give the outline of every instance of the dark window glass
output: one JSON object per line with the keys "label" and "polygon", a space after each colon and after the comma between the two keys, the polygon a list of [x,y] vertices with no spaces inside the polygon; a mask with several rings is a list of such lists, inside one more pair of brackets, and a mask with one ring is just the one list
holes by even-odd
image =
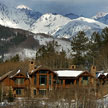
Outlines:
{"label": "dark window glass", "polygon": [[88,77],[83,77],[83,80],[88,80]]}
{"label": "dark window glass", "polygon": [[34,90],[34,95],[36,95],[36,90]]}
{"label": "dark window glass", "polygon": [[47,83],[47,76],[45,75],[40,75],[39,80],[39,84],[42,85],[46,85]]}
{"label": "dark window glass", "polygon": [[63,80],[61,80],[61,85],[63,85]]}
{"label": "dark window glass", "polygon": [[36,77],[37,77],[35,73],[34,78],[34,83],[36,86]]}
{"label": "dark window glass", "polygon": [[59,80],[57,79],[56,83],[59,84]]}
{"label": "dark window glass", "polygon": [[16,93],[17,95],[21,95],[21,89],[16,89]]}
{"label": "dark window glass", "polygon": [[49,85],[51,85],[51,80],[52,82],[51,78],[51,75],[49,75]]}

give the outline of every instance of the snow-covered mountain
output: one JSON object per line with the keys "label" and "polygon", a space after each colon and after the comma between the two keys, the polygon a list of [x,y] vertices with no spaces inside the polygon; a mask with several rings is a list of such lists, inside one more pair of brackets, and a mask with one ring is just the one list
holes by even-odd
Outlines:
{"label": "snow-covered mountain", "polygon": [[53,35],[58,38],[64,37],[65,38],[70,38],[75,35],[80,31],[84,31],[86,34],[86,35],[90,36],[94,31],[99,31],[105,28],[106,27],[108,26],[104,24],[99,22],[92,19],[81,17],[76,19],[75,19],[71,21],[60,29]]}
{"label": "snow-covered mountain", "polygon": [[[38,12],[34,12],[31,10],[27,8],[26,9],[24,8],[20,8],[20,10],[17,6],[18,9],[9,7],[3,4],[4,3],[1,4],[0,2],[0,24],[6,26],[14,28],[18,28],[26,30],[29,30],[31,26],[37,19],[38,18],[41,16]],[[35,15],[35,19],[34,16],[33,15]],[[24,11],[25,10],[27,11]],[[31,17],[32,16],[34,17]]]}
{"label": "snow-covered mountain", "polygon": [[75,19],[81,17],[77,15],[72,13],[70,13],[63,16],[67,17],[71,19]]}
{"label": "snow-covered mountain", "polygon": [[37,12],[33,10],[27,6],[23,5],[19,5],[15,8],[19,10],[20,10],[25,13],[28,17],[34,19],[34,21],[35,21],[42,16],[42,13],[38,12]]}
{"label": "snow-covered mountain", "polygon": [[108,25],[108,14],[106,14],[106,15],[100,18],[96,19],[98,21]]}
{"label": "snow-covered mountain", "polygon": [[43,33],[51,35],[53,35],[60,29],[69,22],[72,20],[70,19],[58,14],[56,15],[49,13],[47,14],[45,14],[38,19],[32,26],[30,31],[32,31],[34,33]]}
{"label": "snow-covered mountain", "polygon": [[107,15],[108,13],[104,12],[98,12],[95,16],[91,17],[96,20],[103,17]]}
{"label": "snow-covered mountain", "polygon": [[[30,8],[24,5],[20,5],[15,8],[12,8],[0,3],[0,24],[6,26],[13,28],[17,28],[26,30],[30,31],[34,33],[43,33],[48,34],[54,37],[55,38],[70,38],[75,35],[76,35],[78,31],[85,31],[87,34],[91,35],[91,33],[95,31],[99,31],[108,25],[104,25],[107,24],[108,24],[108,13],[106,16],[105,14],[107,13],[103,13],[99,14],[95,17],[93,18],[98,18],[97,21],[88,18],[80,17],[74,14],[68,14],[64,16],[57,14],[47,13],[43,15],[39,12],[36,12]],[[105,24],[101,24],[104,23],[106,23]],[[75,18],[77,19],[72,19]],[[77,18],[78,17],[80,18]],[[101,22],[103,23],[100,23]]]}

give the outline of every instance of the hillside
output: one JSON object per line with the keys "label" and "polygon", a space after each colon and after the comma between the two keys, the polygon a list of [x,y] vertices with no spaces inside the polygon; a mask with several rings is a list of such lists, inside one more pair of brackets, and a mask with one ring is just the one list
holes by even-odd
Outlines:
{"label": "hillside", "polygon": [[41,46],[46,45],[46,43],[54,40],[58,42],[59,48],[55,50],[60,51],[63,49],[67,52],[67,54],[69,53],[71,49],[71,45],[70,41],[62,39],[55,39],[51,36],[43,34],[34,34],[30,32],[24,30],[16,29],[5,27],[0,25],[0,57],[5,59],[9,59],[8,58],[16,55],[16,53],[17,55],[18,53],[21,58],[21,59],[28,58],[34,58],[36,56],[36,52]]}

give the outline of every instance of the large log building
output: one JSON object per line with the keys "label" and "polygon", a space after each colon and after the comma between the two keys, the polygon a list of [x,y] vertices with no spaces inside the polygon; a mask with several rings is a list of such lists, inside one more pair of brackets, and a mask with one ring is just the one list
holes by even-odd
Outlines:
{"label": "large log building", "polygon": [[61,87],[65,88],[69,88],[69,87],[77,85],[80,86],[84,86],[93,85],[95,80],[95,76],[96,68],[94,67],[91,68],[91,72],[85,71],[78,71],[75,69],[59,70],[53,71],[44,67],[40,66],[37,67],[33,61],[31,61],[29,65],[29,67],[28,72],[27,70],[25,74],[21,69],[20,69],[16,71],[11,71],[5,74],[0,77],[0,85],[5,95],[8,95],[9,90],[11,89],[14,96],[17,97],[24,97],[28,96],[35,97],[39,95],[44,95],[48,93],[49,91],[60,88]]}

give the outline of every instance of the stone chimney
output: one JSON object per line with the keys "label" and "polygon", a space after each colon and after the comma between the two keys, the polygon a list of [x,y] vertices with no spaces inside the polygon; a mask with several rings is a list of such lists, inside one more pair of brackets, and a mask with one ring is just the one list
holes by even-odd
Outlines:
{"label": "stone chimney", "polygon": [[76,65],[72,65],[68,68],[72,70],[76,70]]}
{"label": "stone chimney", "polygon": [[96,66],[91,66],[91,73],[95,78],[96,76]]}
{"label": "stone chimney", "polygon": [[35,69],[35,63],[32,59],[29,64],[29,72],[30,72]]}

